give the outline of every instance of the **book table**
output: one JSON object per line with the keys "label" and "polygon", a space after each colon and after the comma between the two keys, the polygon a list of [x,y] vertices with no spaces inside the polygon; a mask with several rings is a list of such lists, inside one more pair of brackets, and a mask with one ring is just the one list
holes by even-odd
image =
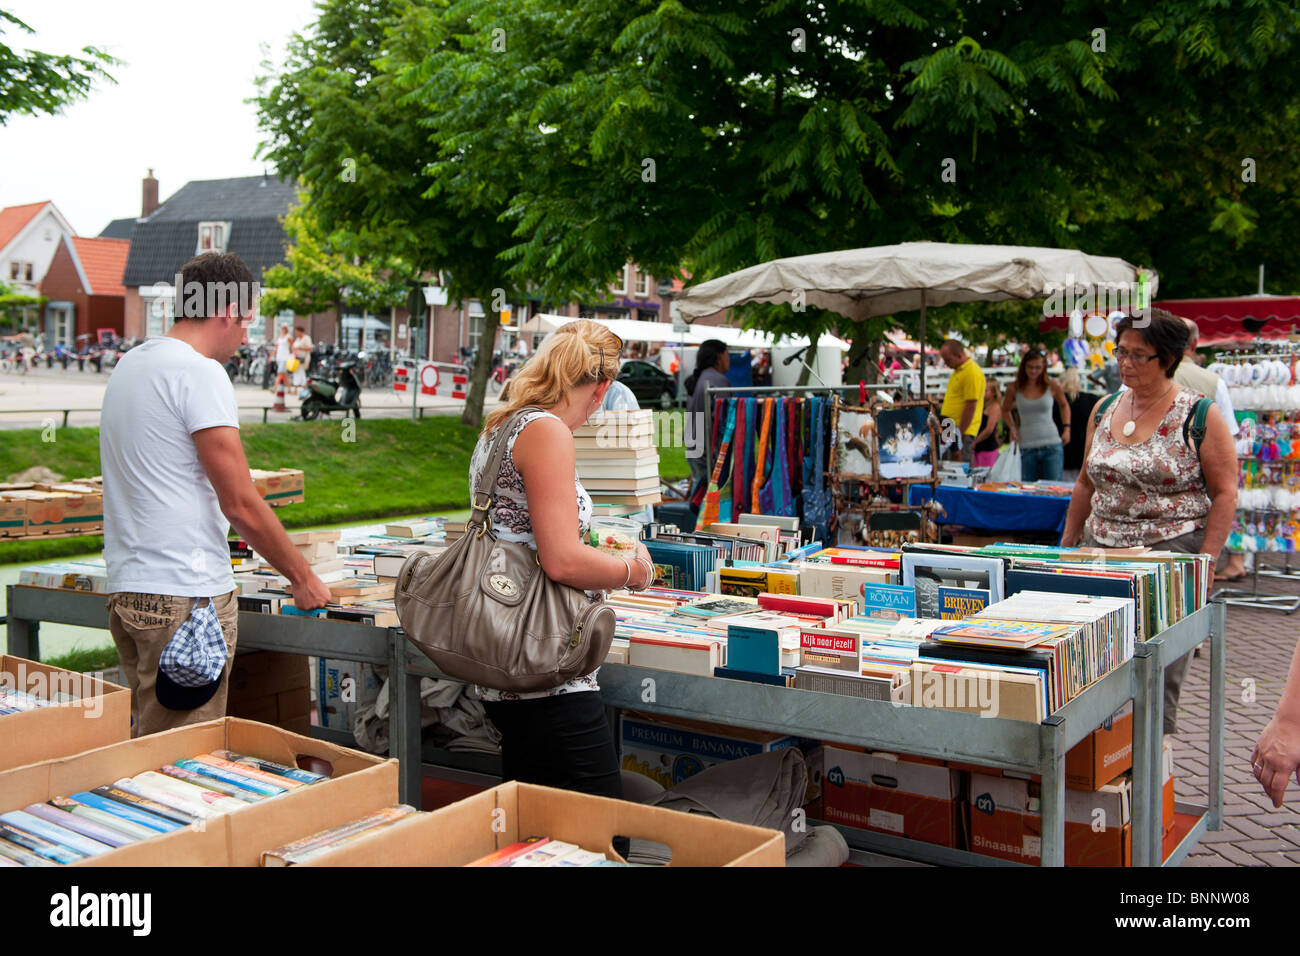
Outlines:
{"label": "book table", "polygon": [[[1222,822],[1225,707],[1225,607],[1215,601],[1135,648],[1137,654],[1038,724],[760,684],[614,664],[603,665],[599,680],[607,707],[695,719],[883,750],[996,767],[1042,776],[1042,865],[1064,865],[1065,755],[1129,700],[1133,700],[1133,866],[1177,865],[1208,830],[1219,830]],[[390,679],[390,754],[401,761],[401,800],[419,801],[423,760],[480,775],[492,774],[492,760],[424,751],[421,740],[419,679],[444,676],[396,629],[312,618],[239,612],[239,647],[387,665]],[[1205,806],[1178,803],[1175,811],[1194,821],[1169,855],[1162,860],[1161,768],[1164,670],[1207,639],[1210,643],[1209,789]],[[8,585],[7,653],[34,660],[39,656],[39,621],[107,629],[106,595],[101,594]],[[976,854],[861,829],[840,827],[852,847],[947,865],[1019,865]],[[351,736],[313,726],[312,734],[348,744]]]}

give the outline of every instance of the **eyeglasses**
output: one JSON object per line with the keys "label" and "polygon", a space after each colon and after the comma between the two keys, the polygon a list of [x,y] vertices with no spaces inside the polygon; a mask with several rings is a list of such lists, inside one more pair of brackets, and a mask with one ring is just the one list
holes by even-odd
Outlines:
{"label": "eyeglasses", "polygon": [[1154,354],[1140,353],[1130,352],[1121,348],[1116,348],[1113,353],[1117,363],[1128,362],[1140,367],[1159,357]]}

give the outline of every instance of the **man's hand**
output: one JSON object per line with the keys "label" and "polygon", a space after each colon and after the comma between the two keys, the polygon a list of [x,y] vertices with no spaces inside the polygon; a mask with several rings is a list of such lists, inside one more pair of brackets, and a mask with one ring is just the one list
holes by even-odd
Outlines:
{"label": "man's hand", "polygon": [[1252,753],[1252,767],[1254,774],[1276,808],[1282,808],[1284,796],[1292,775],[1297,775],[1297,782],[1300,783],[1300,773],[1296,772],[1300,764],[1300,727],[1275,715],[1262,733]]}
{"label": "man's hand", "polygon": [[315,573],[309,571],[307,577],[298,583],[292,585],[293,603],[300,610],[312,610],[322,607],[330,601],[331,595],[327,586]]}

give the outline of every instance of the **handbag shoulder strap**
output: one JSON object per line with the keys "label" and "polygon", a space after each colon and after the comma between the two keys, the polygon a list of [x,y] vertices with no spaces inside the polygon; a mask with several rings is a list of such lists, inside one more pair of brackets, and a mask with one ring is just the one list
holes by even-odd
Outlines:
{"label": "handbag shoulder strap", "polygon": [[[534,411],[545,411],[535,406],[527,406],[517,410],[499,426],[487,461],[479,476],[479,480],[472,496],[470,524],[485,525],[493,501],[491,489],[495,487],[504,458],[509,438],[515,424],[525,414]],[[486,498],[485,502],[480,505],[480,498]]]}

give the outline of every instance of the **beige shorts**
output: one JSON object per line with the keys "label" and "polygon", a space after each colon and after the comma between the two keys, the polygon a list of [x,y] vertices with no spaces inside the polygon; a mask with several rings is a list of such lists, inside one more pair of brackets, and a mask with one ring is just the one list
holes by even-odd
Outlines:
{"label": "beige shorts", "polygon": [[132,694],[132,736],[136,737],[225,716],[229,674],[237,639],[237,591],[211,598],[219,620],[227,649],[227,665],[217,692],[205,705],[192,711],[173,711],[160,704],[154,691],[159,658],[176,630],[190,615],[196,603],[206,599],[164,595],[120,592],[110,595],[108,602],[111,634],[118,650],[119,660]]}

